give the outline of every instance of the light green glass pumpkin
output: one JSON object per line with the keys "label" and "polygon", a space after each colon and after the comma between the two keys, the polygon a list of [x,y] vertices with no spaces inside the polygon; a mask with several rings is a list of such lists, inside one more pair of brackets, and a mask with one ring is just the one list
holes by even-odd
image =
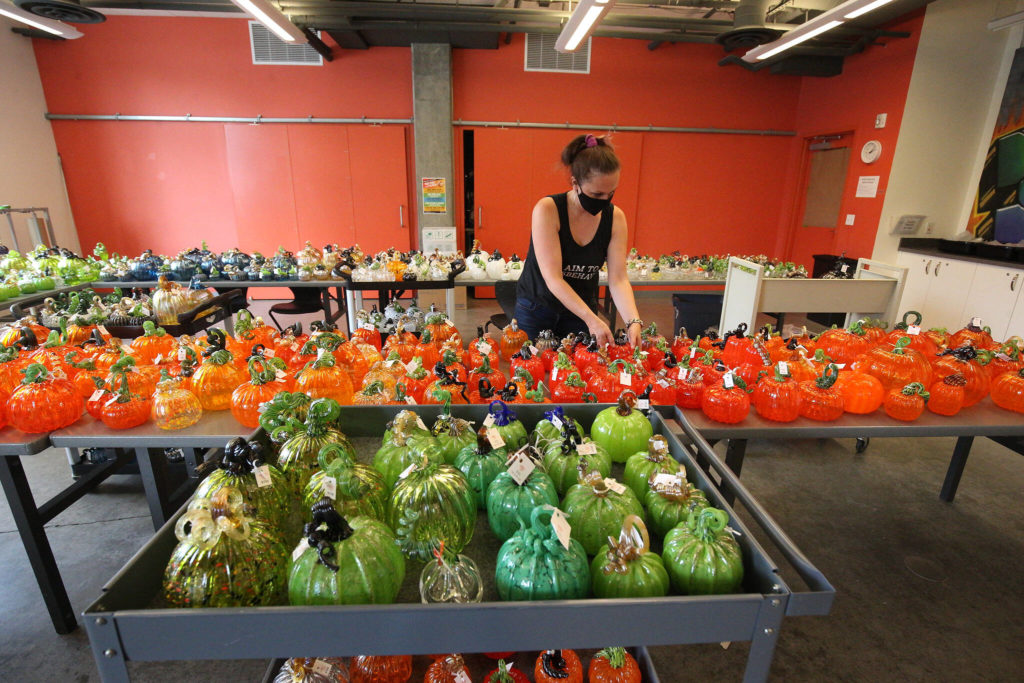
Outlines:
{"label": "light green glass pumpkin", "polygon": [[402,411],[394,420],[390,438],[386,439],[374,456],[373,467],[383,475],[387,488],[392,491],[398,481],[401,474],[411,465],[420,463],[424,458],[433,463],[444,464],[444,455],[436,439],[428,432],[423,432],[419,427],[419,417],[410,411]]}
{"label": "light green glass pumpkin", "polygon": [[685,468],[669,454],[667,441],[662,435],[653,435],[648,441],[646,449],[631,455],[627,459],[623,477],[623,481],[636,495],[642,501],[649,489],[649,481],[653,474],[661,472],[669,474],[674,474],[681,470],[685,473]]}
{"label": "light green glass pumpkin", "polygon": [[276,429],[271,438],[276,442],[283,443],[279,451],[278,466],[285,475],[296,498],[301,497],[312,476],[319,468],[319,452],[326,444],[339,444],[355,458],[355,450],[342,432],[327,426],[336,419],[341,411],[339,403],[329,398],[320,398],[310,404],[306,420],[303,424],[293,420],[287,425]]}
{"label": "light green glass pumpkin", "polygon": [[[604,447],[586,438],[581,438],[573,425],[567,424],[563,430],[563,437],[561,441],[552,443],[544,452],[543,461],[544,468],[554,483],[560,495],[564,495],[571,487],[579,482],[579,467],[582,459],[585,471],[597,470],[603,476],[609,476],[611,472],[611,459]],[[589,453],[589,449],[595,452]]]}
{"label": "light green glass pumpkin", "polygon": [[485,509],[487,489],[496,476],[505,470],[505,464],[509,454],[508,447],[493,448],[487,438],[487,430],[483,428],[476,434],[476,444],[465,447],[456,457],[454,465],[465,476],[473,490],[478,509]]}
{"label": "light green glass pumpkin", "polygon": [[627,390],[620,394],[617,406],[602,410],[596,417],[591,427],[591,436],[594,441],[605,447],[613,462],[625,462],[630,455],[646,449],[648,440],[653,434],[653,428],[649,420],[642,412],[635,410],[636,396],[634,392]]}
{"label": "light green glass pumpkin", "polygon": [[500,400],[496,400],[489,403],[488,414],[493,422],[493,426],[502,437],[508,448],[514,451],[527,444],[528,437],[527,430],[514,411],[509,408],[507,404]]}
{"label": "light green glass pumpkin", "polygon": [[325,499],[312,507],[313,520],[305,526],[305,537],[289,567],[288,591],[290,605],[387,604],[394,602],[405,576],[405,561],[397,547],[394,533],[383,523],[368,517],[356,517],[347,522],[331,506]]}
{"label": "light green glass pumpkin", "polygon": [[562,406],[556,405],[550,411],[545,411],[543,419],[537,423],[530,437],[531,443],[543,452],[550,445],[555,442],[560,442],[562,438],[562,428],[567,423],[572,423],[580,435],[585,434],[582,425],[576,420],[565,416]]}
{"label": "light green glass pumpkin", "polygon": [[486,497],[488,520],[491,529],[500,540],[504,541],[510,538],[517,530],[529,524],[534,508],[546,505],[557,507],[559,499],[555,485],[548,474],[538,467],[533,470],[523,484],[519,485],[507,470],[498,474],[488,487]]}
{"label": "light green glass pumpkin", "polygon": [[451,416],[447,411],[447,402],[445,413],[439,416],[435,422],[431,431],[441,449],[444,456],[444,461],[448,464],[454,464],[457,456],[467,447],[473,446],[476,442],[476,433],[469,421]]}
{"label": "light green glass pumpkin", "polygon": [[686,523],[678,525],[666,535],[662,556],[674,590],[687,595],[723,594],[738,592],[741,588],[744,571],[741,550],[727,527],[729,519],[725,511],[710,507],[691,515]]}
{"label": "light green glass pumpkin", "polygon": [[663,537],[672,529],[682,523],[686,523],[692,514],[708,507],[708,502],[703,492],[698,489],[687,481],[684,472],[679,472],[668,481],[664,481],[668,477],[663,477],[659,481],[658,472],[651,474],[650,489],[644,497],[644,505],[647,510],[652,530],[659,536]]}
{"label": "light green glass pumpkin", "polygon": [[591,565],[592,587],[595,598],[624,598],[659,597],[668,595],[670,580],[661,557],[649,550],[650,542],[646,526],[638,516],[630,515],[625,519],[618,539],[611,537],[596,555]]}
{"label": "light green glass pumpkin", "polygon": [[287,553],[278,536],[261,521],[246,516],[241,493],[229,487],[222,487],[212,499],[201,498],[192,502],[176,524],[175,534],[179,541],[172,553],[163,575],[163,594],[170,607],[239,607],[282,605],[287,584]]}
{"label": "light green glass pumpkin", "polygon": [[559,541],[551,523],[553,509],[544,506],[533,509],[530,525],[522,528],[504,543],[498,553],[496,569],[496,584],[500,598],[507,601],[532,600],[578,599],[587,597],[590,587],[590,573],[586,553],[578,541],[571,537],[568,551]]}
{"label": "light green glass pumpkin", "polygon": [[609,482],[596,471],[591,471],[581,476],[581,482],[570,488],[562,502],[562,507],[572,527],[572,537],[580,541],[588,555],[594,556],[598,552],[609,536],[617,536],[626,517],[632,514],[642,518],[645,512],[639,501],[629,488],[622,486],[622,493],[618,492],[609,486]]}
{"label": "light green glass pumpkin", "polygon": [[411,437],[431,437],[432,435],[430,431],[420,417],[414,412],[410,410],[403,410],[398,412],[392,420],[388,423],[382,439],[382,444],[387,445],[393,443],[397,426],[403,434],[403,439],[407,439]]}
{"label": "light green glass pumpkin", "polygon": [[[383,475],[371,466],[356,461],[346,449],[338,444],[328,444],[321,449],[317,459],[321,469],[312,476],[304,492],[303,505],[309,509],[324,498],[330,500],[333,507],[341,516],[347,519],[364,516],[386,523],[389,493]],[[328,480],[334,479],[333,489]]]}
{"label": "light green glass pumpkin", "polygon": [[463,474],[452,466],[439,462],[431,461],[424,457],[418,466],[397,482],[390,498],[389,525],[396,533],[400,549],[407,557],[429,561],[437,544],[442,541],[450,551],[457,554],[471,541],[475,528],[477,508],[473,490]]}

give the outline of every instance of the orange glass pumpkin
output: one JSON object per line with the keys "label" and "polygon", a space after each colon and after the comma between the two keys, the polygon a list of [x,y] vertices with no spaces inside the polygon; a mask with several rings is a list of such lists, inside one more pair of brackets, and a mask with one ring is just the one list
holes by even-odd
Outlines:
{"label": "orange glass pumpkin", "polygon": [[309,395],[312,399],[323,398],[331,398],[343,405],[351,405],[353,400],[353,386],[348,373],[337,365],[333,354],[323,351],[319,358],[309,362],[296,376],[295,390]]}
{"label": "orange glass pumpkin", "polygon": [[178,430],[194,425],[201,419],[203,412],[202,406],[198,398],[184,386],[184,380],[177,378],[168,378],[159,382],[151,403],[150,415],[157,427],[164,430]]}
{"label": "orange glass pumpkin", "polygon": [[7,346],[14,346],[29,333],[35,338],[35,345],[43,344],[49,336],[50,330],[39,324],[37,319],[33,316],[24,316],[6,329],[0,337],[0,345]]}
{"label": "orange glass pumpkin", "polygon": [[632,656],[622,648],[605,648],[592,657],[588,671],[588,680],[592,683],[640,683],[642,679],[638,664]]}
{"label": "orange glass pumpkin", "polygon": [[232,395],[235,389],[245,381],[245,374],[233,364],[231,355],[224,346],[225,336],[223,332],[215,329],[210,331],[208,338],[212,345],[204,352],[207,356],[192,377],[192,391],[199,399],[205,412],[230,409]]}
{"label": "orange glass pumpkin", "polygon": [[468,373],[467,369],[459,360],[459,354],[452,348],[446,345],[442,349],[440,362],[449,373],[453,373],[458,380],[462,382],[466,382],[468,378]]}
{"label": "orange glass pumpkin", "polygon": [[482,362],[483,358],[487,358],[491,366],[498,367],[500,359],[495,343],[490,337],[485,335],[480,328],[478,337],[470,342],[462,355],[461,363],[469,370],[479,367]]}
{"label": "orange glass pumpkin", "polygon": [[800,414],[810,419],[821,421],[832,421],[837,419],[843,414],[845,404],[843,395],[834,385],[839,375],[838,368],[833,364],[829,364],[820,377],[813,381],[806,381],[799,384],[801,392],[801,401]]}
{"label": "orange glass pumpkin", "polygon": [[799,384],[790,377],[781,373],[780,369],[776,364],[773,376],[765,375],[754,387],[751,397],[751,402],[758,415],[768,420],[780,422],[792,422],[799,416],[801,394],[799,388]]}
{"label": "orange glass pumpkin", "polygon": [[293,355],[298,352],[309,337],[301,332],[302,328],[301,323],[296,323],[295,325],[285,328],[283,332],[275,339],[272,348],[276,357],[289,364]]}
{"label": "orange glass pumpkin", "polygon": [[816,342],[816,350],[821,349],[837,364],[850,364],[859,356],[864,353],[871,347],[871,343],[859,321],[845,329],[841,328],[827,330],[820,335]]}
{"label": "orange glass pumpkin", "polygon": [[929,391],[930,397],[926,404],[927,409],[931,412],[942,415],[949,416],[955,415],[962,409],[965,395],[966,380],[962,375],[953,374],[933,383]]}
{"label": "orange glass pumpkin", "polygon": [[462,348],[462,338],[456,327],[446,315],[442,313],[437,312],[433,313],[429,313],[426,317],[425,330],[428,330],[436,343],[443,344],[450,341],[458,348]]}
{"label": "orange glass pumpkin", "polygon": [[685,327],[681,327],[673,340],[670,349],[677,359],[681,359],[688,356],[690,347],[693,343],[693,339],[689,338]]}
{"label": "orange glass pumpkin", "polygon": [[510,361],[513,355],[518,352],[521,348],[528,340],[527,334],[519,328],[517,321],[513,318],[510,322],[503,330],[502,336],[499,342],[499,347],[501,356],[505,361]]}
{"label": "orange glass pumpkin", "polygon": [[417,356],[411,361],[412,365],[411,369],[407,367],[406,375],[401,381],[405,386],[405,393],[410,396],[418,403],[423,403],[424,393],[433,380],[433,375],[427,371],[422,362],[421,358]]}
{"label": "orange glass pumpkin", "polygon": [[583,683],[583,670],[581,661],[575,651],[567,649],[568,650],[546,650],[539,655],[535,663],[534,673],[535,683]]}
{"label": "orange glass pumpkin", "polygon": [[505,375],[499,370],[493,368],[489,355],[479,356],[480,364],[469,371],[468,384],[470,387],[477,388],[480,379],[486,378],[489,382],[491,387],[497,390],[503,389],[507,382]]}
{"label": "orange glass pumpkin", "polygon": [[886,336],[885,323],[874,319],[868,319],[863,322],[862,327],[871,344],[874,345],[880,344]]}
{"label": "orange glass pumpkin", "polygon": [[441,358],[440,351],[440,345],[434,341],[433,337],[429,330],[424,330],[417,345],[414,358],[419,357],[424,367],[432,369]]}
{"label": "orange glass pumpkin", "polygon": [[31,362],[27,354],[21,354],[16,347],[0,347],[0,387],[10,393],[20,385],[23,378],[23,371]]}
{"label": "orange glass pumpkin", "polygon": [[[145,423],[150,418],[151,404],[149,397],[132,393],[127,379],[122,377],[117,390],[104,401],[100,413],[100,418],[104,425],[111,429],[128,429]],[[116,372],[120,375],[125,375],[128,371],[122,368]]]}
{"label": "orange glass pumpkin", "polygon": [[354,405],[385,405],[390,402],[389,397],[394,393],[397,388],[397,383],[392,386],[390,390],[386,389],[385,385],[379,380],[374,380],[363,387],[359,392],[355,393],[352,401]]}
{"label": "orange glass pumpkin", "polygon": [[498,661],[498,667],[493,670],[483,679],[484,683],[529,683],[529,680],[525,673],[518,669],[514,668],[503,659]]}
{"label": "orange glass pumpkin", "polygon": [[102,383],[104,375],[98,371],[93,360],[90,359],[71,363],[76,371],[72,379],[72,382],[79,393],[83,398],[90,396],[97,388],[97,383]]}
{"label": "orange glass pumpkin", "polygon": [[925,409],[925,404],[929,398],[929,393],[921,383],[911,383],[900,389],[893,389],[888,392],[883,404],[884,411],[892,418],[903,421],[913,421],[920,417]]}
{"label": "orange glass pumpkin", "polygon": [[358,340],[371,345],[379,351],[382,347],[382,338],[379,330],[373,323],[369,321],[369,316],[363,311],[358,311],[356,316],[360,326],[352,333],[351,340],[354,342]]}
{"label": "orange glass pumpkin", "polygon": [[687,370],[683,378],[678,380],[676,386],[676,405],[681,408],[688,409],[700,409],[704,392],[705,386],[700,370],[694,369]]}
{"label": "orange glass pumpkin", "polygon": [[936,380],[955,374],[962,374],[966,379],[964,407],[969,407],[976,404],[989,394],[991,383],[989,376],[982,365],[977,361],[977,349],[969,343],[962,346],[944,351],[939,359],[933,364],[934,374]]}
{"label": "orange glass pumpkin", "polygon": [[435,380],[428,385],[424,392],[423,404],[443,404],[447,402],[455,404],[469,404],[469,396],[466,384],[457,381],[454,377],[441,373]]}
{"label": "orange glass pumpkin", "polygon": [[894,326],[894,330],[884,337],[880,343],[896,344],[902,337],[909,337],[911,340],[909,348],[919,351],[930,363],[946,344],[938,344],[932,332],[921,332],[920,327],[922,320],[921,314],[916,311],[907,311],[900,322]]}
{"label": "orange glass pumpkin", "polygon": [[1015,373],[1024,367],[1018,347],[1013,342],[1006,342],[996,351],[985,349],[978,349],[979,359],[990,379],[993,380],[1000,375],[1008,372]]}
{"label": "orange glass pumpkin", "polygon": [[972,319],[970,323],[960,330],[950,335],[948,342],[948,347],[954,349],[966,345],[970,345],[978,349],[986,349],[991,347],[994,343],[988,327],[982,327],[976,323],[978,319]]}
{"label": "orange glass pumpkin", "polygon": [[351,683],[404,683],[410,679],[412,674],[412,656],[357,656],[352,658],[350,670]]}
{"label": "orange glass pumpkin", "polygon": [[144,321],[143,326],[144,334],[131,342],[131,352],[136,358],[139,365],[145,365],[156,364],[158,355],[161,360],[171,357],[174,352],[175,343],[173,337],[167,334],[163,327],[159,328],[151,321]]}
{"label": "orange glass pumpkin", "polygon": [[858,358],[853,364],[853,368],[876,377],[887,391],[894,388],[901,388],[907,384],[917,382],[927,386],[931,383],[933,372],[930,362],[919,352],[909,347],[912,341],[909,336],[903,336],[892,345],[884,343],[869,350]]}
{"label": "orange glass pumpkin", "polygon": [[840,373],[835,385],[843,397],[845,412],[856,414],[869,414],[874,412],[881,406],[887,391],[875,376],[854,370],[846,372]]}
{"label": "orange glass pumpkin", "polygon": [[258,354],[248,358],[247,365],[250,381],[238,385],[232,392],[230,404],[231,413],[239,423],[247,427],[254,428],[259,427],[260,408],[263,404],[272,400],[275,395],[288,389],[285,382],[278,376],[278,372],[268,360]]}
{"label": "orange glass pumpkin", "polygon": [[26,433],[40,433],[52,431],[69,425],[78,420],[84,410],[84,401],[69,380],[54,378],[43,364],[32,363],[25,370],[25,376],[20,386],[13,391],[7,401],[7,420],[10,425]]}
{"label": "orange glass pumpkin", "polygon": [[158,375],[154,375],[151,371],[143,372],[137,365],[134,357],[125,354],[118,362],[111,366],[110,370],[104,379],[105,383],[111,392],[119,391],[123,383],[127,383],[128,389],[131,393],[149,398],[154,392],[158,379]]}
{"label": "orange glass pumpkin", "polygon": [[991,388],[991,399],[998,407],[1018,413],[1024,413],[1024,369],[1016,373],[1006,373],[996,378],[993,382]]}
{"label": "orange glass pumpkin", "polygon": [[545,375],[545,369],[543,363],[539,355],[534,354],[528,344],[523,344],[519,351],[512,355],[510,361],[510,374],[514,375],[517,368],[521,367],[527,370],[534,380],[534,384],[530,389],[536,388],[538,382],[544,379]]}
{"label": "orange glass pumpkin", "polygon": [[461,655],[455,654],[450,654],[435,660],[428,668],[424,678],[424,683],[463,683],[470,680],[469,672]]}
{"label": "orange glass pumpkin", "polygon": [[583,402],[583,395],[587,386],[580,377],[578,372],[570,372],[564,381],[560,381],[553,384],[552,393],[552,400],[556,403],[579,403]]}
{"label": "orange glass pumpkin", "polygon": [[745,384],[742,379],[729,377],[720,384],[706,386],[702,394],[701,409],[708,418],[714,421],[729,424],[734,424],[742,421],[749,414],[750,400]]}

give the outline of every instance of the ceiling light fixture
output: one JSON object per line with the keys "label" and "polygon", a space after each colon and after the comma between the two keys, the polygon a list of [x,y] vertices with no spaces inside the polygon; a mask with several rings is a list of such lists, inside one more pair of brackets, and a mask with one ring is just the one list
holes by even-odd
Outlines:
{"label": "ceiling light fixture", "polygon": [[894,0],[848,0],[834,8],[821,14],[789,31],[775,41],[761,45],[747,52],[742,58],[745,62],[754,62],[767,59],[841,25],[847,20],[858,18],[893,1]]}
{"label": "ceiling light fixture", "polygon": [[263,25],[283,41],[292,43],[299,42],[307,42],[304,34],[285,14],[267,0],[230,0],[237,6]]}
{"label": "ceiling light fixture", "polygon": [[563,27],[555,45],[555,49],[560,52],[566,53],[575,51],[593,31],[597,24],[615,3],[615,0],[581,0]]}
{"label": "ceiling light fixture", "polygon": [[38,16],[0,0],[0,14],[14,20],[51,34],[67,39],[78,39],[84,35],[73,27],[61,22]]}

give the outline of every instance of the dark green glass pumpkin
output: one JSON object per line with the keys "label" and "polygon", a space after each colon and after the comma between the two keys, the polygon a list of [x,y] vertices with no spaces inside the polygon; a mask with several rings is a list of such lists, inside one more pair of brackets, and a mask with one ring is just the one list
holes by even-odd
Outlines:
{"label": "dark green glass pumpkin", "polygon": [[[585,471],[597,470],[603,476],[609,476],[611,472],[611,459],[604,447],[580,435],[574,424],[568,423],[564,426],[562,441],[553,443],[544,451],[543,462],[544,468],[554,483],[560,495],[564,495],[571,487],[579,482],[579,468],[581,460],[585,463]],[[584,452],[590,449],[588,444],[592,444],[594,453],[580,453],[582,445]]]}
{"label": "dark green glass pumpkin", "polygon": [[496,584],[500,598],[505,601],[575,599],[587,597],[590,587],[590,573],[586,553],[578,541],[570,538],[568,551],[559,541],[551,522],[554,509],[541,506],[532,511],[530,525],[519,530],[503,544],[498,553],[496,571]]}
{"label": "dark green glass pumpkin", "polygon": [[729,519],[725,511],[709,507],[691,515],[686,523],[676,526],[665,537],[662,556],[674,589],[680,593],[688,595],[723,594],[738,592],[741,588],[744,571],[741,550],[727,527]]}
{"label": "dark green glass pumpkin", "polygon": [[431,463],[443,464],[445,460],[442,450],[436,439],[428,432],[422,431],[419,427],[419,417],[409,411],[403,411],[395,419],[390,434],[376,453],[373,460],[373,467],[383,475],[388,490],[393,490],[401,474],[411,465],[418,464],[425,458]]}
{"label": "dark green glass pumpkin", "polygon": [[642,518],[644,514],[643,507],[630,489],[620,484],[621,493],[612,488],[618,483],[608,481],[595,470],[582,475],[580,483],[571,487],[563,499],[562,506],[572,527],[572,536],[581,543],[588,555],[594,556],[598,552],[609,536],[617,537],[623,525],[624,520],[631,514]]}
{"label": "dark green glass pumpkin", "polygon": [[288,592],[290,605],[387,604],[395,601],[405,575],[405,560],[397,546],[394,534],[384,523],[367,517],[356,517],[347,522],[332,507],[330,501],[323,500],[312,507],[312,522],[306,525],[300,551],[297,547],[289,566]]}
{"label": "dark green glass pumpkin", "polygon": [[[320,471],[313,474],[304,492],[303,505],[310,509],[318,502],[324,499],[330,500],[333,507],[341,516],[347,519],[364,516],[386,523],[389,493],[383,475],[372,467],[355,460],[349,451],[339,444],[328,444],[322,448],[318,456]],[[333,489],[328,481],[334,479]]]}
{"label": "dark green glass pumpkin", "polygon": [[667,440],[662,435],[653,435],[648,441],[647,448],[630,456],[627,460],[623,477],[623,481],[635,494],[642,501],[649,489],[649,482],[653,474],[658,473],[674,474],[680,470],[685,471],[681,464],[672,457],[668,450]]}
{"label": "dark green glass pumpkin", "polygon": [[565,416],[562,406],[556,405],[551,410],[545,411],[543,419],[537,423],[531,435],[531,442],[543,453],[549,445],[555,442],[560,442],[562,437],[562,428],[567,423],[573,423],[579,435],[584,433],[582,425],[576,420]]}
{"label": "dark green glass pumpkin", "polygon": [[476,442],[476,433],[469,421],[451,416],[446,410],[444,414],[440,415],[435,422],[431,431],[441,449],[444,456],[444,461],[448,464],[454,464],[457,456],[466,448],[473,446]]}
{"label": "dark green glass pumpkin", "polygon": [[464,448],[456,457],[454,465],[466,478],[473,490],[478,509],[486,509],[486,496],[488,487],[497,475],[505,470],[506,461],[509,456],[509,450],[505,447],[494,449],[486,437],[487,429],[481,428],[476,436],[476,444]]}
{"label": "dark green glass pumpkin", "polygon": [[339,444],[355,458],[355,450],[343,433],[329,426],[337,418],[341,411],[339,403],[329,398],[320,398],[310,404],[306,421],[302,423],[293,420],[287,425],[278,428],[271,437],[274,441],[282,444],[279,451],[278,466],[285,475],[297,499],[301,497],[311,477],[319,468],[318,456],[321,449],[328,444]]}
{"label": "dark green glass pumpkin", "polygon": [[594,441],[605,447],[613,462],[625,462],[630,455],[645,450],[649,439],[653,434],[653,428],[648,418],[640,410],[635,410],[636,394],[628,389],[620,395],[617,406],[604,409],[596,416],[591,428],[591,436]]}
{"label": "dark green glass pumpkin", "polygon": [[246,516],[241,493],[229,487],[222,487],[212,499],[201,498],[193,501],[175,525],[175,534],[179,541],[172,553],[163,575],[163,594],[170,607],[245,607],[283,604],[287,583],[287,555],[279,537],[260,520]]}
{"label": "dark green glass pumpkin", "polygon": [[534,508],[546,505],[557,507],[559,502],[558,492],[549,475],[539,467],[532,471],[523,484],[519,485],[507,470],[498,474],[487,489],[486,502],[489,525],[494,533],[500,540],[505,541],[521,528],[529,524]]}
{"label": "dark green glass pumpkin", "polygon": [[658,472],[652,473],[649,484],[650,488],[644,498],[644,502],[651,528],[657,535],[663,537],[672,529],[682,523],[686,523],[692,514],[708,507],[708,502],[703,492],[686,480],[685,473],[681,471],[674,476],[658,478]]}
{"label": "dark green glass pumpkin", "polygon": [[507,447],[514,451],[527,444],[528,436],[527,431],[515,412],[509,408],[507,404],[500,400],[496,400],[489,403],[488,414],[493,422],[493,426],[502,437]]}
{"label": "dark green glass pumpkin", "polygon": [[463,474],[453,467],[442,462],[431,461],[424,457],[418,465],[396,484],[390,498],[389,525],[395,532],[402,552],[408,557],[426,561],[430,559],[438,543],[443,542],[452,553],[459,553],[472,539],[476,521],[477,507],[473,490]]}
{"label": "dark green glass pumpkin", "polygon": [[596,555],[591,565],[592,587],[594,596],[598,598],[624,598],[659,597],[667,595],[670,587],[670,579],[660,556],[650,551],[650,541],[646,527],[639,517],[630,514],[625,520],[617,540],[611,536]]}
{"label": "dark green glass pumpkin", "polygon": [[262,406],[259,421],[261,426],[267,434],[273,434],[277,428],[288,424],[293,420],[301,422],[305,421],[311,400],[307,394],[300,392],[279,392],[268,402]]}

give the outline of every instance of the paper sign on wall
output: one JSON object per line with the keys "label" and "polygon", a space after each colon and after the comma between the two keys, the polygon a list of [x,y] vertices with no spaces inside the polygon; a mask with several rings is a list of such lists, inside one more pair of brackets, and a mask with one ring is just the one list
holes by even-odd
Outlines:
{"label": "paper sign on wall", "polygon": [[422,251],[425,253],[432,253],[436,249],[443,254],[453,254],[457,251],[456,228],[452,227],[433,227],[422,229]]}
{"label": "paper sign on wall", "polygon": [[855,197],[860,198],[873,198],[877,197],[878,189],[880,180],[880,176],[859,176]]}
{"label": "paper sign on wall", "polygon": [[424,214],[437,213],[447,213],[447,201],[446,178],[431,178],[421,177],[422,197],[422,210]]}

